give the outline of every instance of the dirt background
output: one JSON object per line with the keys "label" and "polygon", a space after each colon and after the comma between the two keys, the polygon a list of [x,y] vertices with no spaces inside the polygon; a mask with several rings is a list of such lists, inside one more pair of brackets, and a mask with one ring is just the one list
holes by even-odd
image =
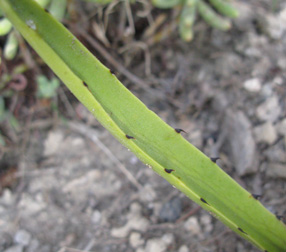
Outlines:
{"label": "dirt background", "polygon": [[[21,75],[28,81],[26,87],[16,90],[10,82],[4,87],[13,90],[13,96],[4,98],[7,108],[19,121],[21,127],[16,131],[8,119],[1,122],[0,126],[5,146],[1,146],[0,179],[0,251],[11,252],[41,252],[112,251],[161,252],[166,251],[197,252],[241,252],[258,250],[238,236],[195,204],[157,175],[117,142],[62,85],[53,99],[40,99],[36,97],[37,85],[35,79],[37,74],[53,75],[33,51],[22,43],[19,53],[14,61],[2,61],[2,73],[9,73],[19,85],[19,77],[12,75],[13,69],[21,64],[27,64],[29,69]],[[261,201],[268,210],[286,219],[286,1],[253,0],[235,2],[242,16],[233,21],[233,28],[228,32],[222,32],[211,28],[199,19],[195,27],[195,40],[191,43],[185,43],[179,38],[175,23],[177,9],[163,11],[154,8],[146,1],[139,1],[131,7],[122,2],[117,2],[105,8],[76,1],[69,4],[67,17],[63,22],[102,62],[112,69],[121,81],[152,110],[174,128],[182,128],[187,132],[184,137],[209,156],[220,156],[219,165],[249,192],[262,195]],[[0,38],[3,47],[5,38]]]}

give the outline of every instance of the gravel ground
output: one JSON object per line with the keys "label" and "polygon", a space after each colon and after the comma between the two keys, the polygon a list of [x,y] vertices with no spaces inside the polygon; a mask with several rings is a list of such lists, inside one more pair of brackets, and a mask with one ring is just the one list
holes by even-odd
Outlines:
{"label": "gravel ground", "polygon": [[[82,120],[58,122],[47,129],[35,128],[31,131],[26,151],[18,163],[15,187],[4,187],[0,196],[0,252],[42,252],[111,251],[162,252],[167,251],[190,252],[236,251],[241,252],[258,250],[238,236],[195,204],[157,175],[123,147],[104,129],[88,113],[82,106],[78,105]],[[220,156],[219,165],[249,192],[262,195],[261,202],[272,212],[286,217],[286,4],[281,1],[275,12],[270,9],[271,1],[253,1],[237,1],[236,5],[242,14],[234,23],[231,32],[225,33],[211,29],[202,23],[198,23],[195,40],[190,44],[184,44],[176,35],[150,48],[152,75],[156,77],[156,87],[166,98],[161,100],[137,89],[121,76],[134,93],[171,126],[184,129],[186,139],[210,156]],[[129,70],[141,77],[145,66],[142,60]]]}

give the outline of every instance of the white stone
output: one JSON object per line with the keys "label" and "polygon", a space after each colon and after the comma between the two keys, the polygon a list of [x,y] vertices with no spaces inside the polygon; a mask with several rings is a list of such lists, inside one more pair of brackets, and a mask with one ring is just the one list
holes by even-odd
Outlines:
{"label": "white stone", "polygon": [[136,232],[132,232],[130,235],[129,240],[130,245],[134,248],[136,248],[144,244],[144,240],[142,238],[140,233]]}
{"label": "white stone", "polygon": [[133,203],[131,206],[130,211],[127,217],[128,221],[127,222],[124,226],[117,228],[113,228],[111,231],[111,235],[114,237],[118,238],[122,238],[126,237],[131,230],[138,230],[142,232],[145,232],[147,229],[149,225],[149,223],[147,219],[141,216],[141,206],[137,203]]}
{"label": "white stone", "polygon": [[257,108],[256,113],[258,118],[264,121],[269,121],[274,122],[277,120],[281,113],[281,109],[279,105],[279,101],[277,96],[273,96],[271,97],[270,97],[263,103]]}
{"label": "white stone", "polygon": [[261,89],[261,83],[259,79],[257,78],[252,78],[254,79],[249,79],[244,82],[243,86],[247,91],[255,93],[259,92]]}
{"label": "white stone", "polygon": [[3,193],[1,199],[0,197],[1,203],[3,203],[5,205],[9,205],[13,204],[14,200],[13,201],[13,196],[11,192],[12,191],[8,189],[4,189]]}
{"label": "white stone", "polygon": [[4,252],[23,252],[23,247],[20,245],[15,245],[17,246],[13,246],[5,250]]}
{"label": "white stone", "polygon": [[231,109],[227,109],[226,118],[223,126],[223,130],[227,134],[226,140],[228,141],[230,148],[230,158],[231,158],[236,171],[239,176],[243,176],[247,174],[251,174],[256,172],[258,168],[258,162],[256,148],[256,144],[253,135],[251,122],[247,117],[242,111],[236,111]]}
{"label": "white stone", "polygon": [[212,217],[210,215],[206,214],[202,215],[200,218],[200,222],[203,226],[204,232],[208,232],[207,233],[211,232],[213,228],[212,221]]}
{"label": "white stone", "polygon": [[179,248],[178,252],[189,252],[189,250],[187,246],[185,245],[183,245]]}
{"label": "white stone", "polygon": [[166,233],[168,234],[164,234],[162,238],[162,240],[166,245],[170,245],[174,242],[174,238],[175,239],[173,234],[171,233]]}
{"label": "white stone", "polygon": [[18,230],[15,235],[14,238],[15,243],[17,243],[17,244],[25,246],[29,245],[29,244],[31,240],[31,234],[24,230]]}
{"label": "white stone", "polygon": [[282,70],[286,70],[286,58],[280,58],[278,61],[277,66],[278,64],[278,68],[279,66]]}
{"label": "white stone", "polygon": [[28,252],[35,252],[39,250],[40,242],[36,239],[32,239],[29,246],[26,250],[25,252],[27,251]]}
{"label": "white stone", "polygon": [[202,238],[202,233],[201,228],[199,224],[198,219],[195,217],[190,217],[184,224],[184,226],[185,230],[189,232],[193,235],[197,235],[200,238]]}
{"label": "white stone", "polygon": [[78,192],[78,188],[84,187],[85,185],[89,185],[102,179],[102,173],[98,170],[92,170],[82,176],[74,179],[67,183],[63,188],[63,192],[68,193],[76,193]]}
{"label": "white stone", "polygon": [[258,126],[254,128],[254,134],[257,141],[257,142],[261,142],[266,143],[270,145],[274,143],[275,142],[277,138],[277,134],[275,128],[271,122],[267,122],[262,125]]}
{"label": "white stone", "polygon": [[279,86],[283,85],[283,81],[284,82],[282,77],[280,76],[276,76],[273,81],[274,84]]}
{"label": "white stone", "polygon": [[24,212],[31,215],[36,213],[40,211],[46,207],[46,203],[44,202],[38,202],[32,198],[31,197],[30,195],[26,194],[25,193],[22,197],[21,201],[18,204],[18,208],[22,210]]}
{"label": "white stone", "polygon": [[152,239],[148,240],[145,248],[145,252],[162,252],[166,251],[167,247],[167,246],[161,239],[155,238],[156,239]]}
{"label": "white stone", "polygon": [[286,118],[284,119],[276,125],[277,132],[281,135],[286,136]]}
{"label": "white stone", "polygon": [[284,178],[285,180],[286,176],[286,166],[285,164],[271,163],[267,166],[266,174],[267,176],[275,178]]}
{"label": "white stone", "polygon": [[92,222],[95,224],[100,224],[101,220],[101,215],[100,211],[96,210],[95,210],[92,215]]}
{"label": "white stone", "polygon": [[141,191],[140,189],[139,195],[139,199],[143,202],[150,202],[154,201],[154,200],[156,197],[156,193],[152,186],[149,184],[145,184],[143,189]]}
{"label": "white stone", "polygon": [[62,131],[56,130],[57,131],[53,131],[49,132],[49,133],[44,143],[44,155],[46,156],[50,156],[58,153],[60,149],[60,146],[64,138],[64,135]]}
{"label": "white stone", "polygon": [[273,95],[273,83],[267,82],[269,83],[265,83],[263,86],[261,91],[262,97],[266,97],[267,98]]}
{"label": "white stone", "polygon": [[286,8],[282,9],[279,14],[273,15],[267,15],[266,18],[266,22],[267,24],[265,28],[266,28],[267,32],[272,39],[282,39],[286,29]]}

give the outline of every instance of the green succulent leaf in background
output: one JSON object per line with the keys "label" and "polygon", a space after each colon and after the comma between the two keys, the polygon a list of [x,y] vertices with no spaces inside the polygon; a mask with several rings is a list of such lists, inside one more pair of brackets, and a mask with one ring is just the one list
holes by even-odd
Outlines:
{"label": "green succulent leaf in background", "polygon": [[[151,111],[127,89],[119,81],[111,71],[103,65],[62,25],[51,15],[32,0],[0,0],[0,6],[5,14],[17,29],[72,92],[90,111],[104,127],[108,130],[125,146],[136,154],[139,159],[198,204],[215,216],[235,232],[262,250],[272,252],[286,252],[286,226],[270,212],[250,193],[244,189],[217,166],[214,159],[212,160],[184,139],[180,129],[174,129],[161,120],[155,113]],[[198,0],[197,4],[203,2]]]}
{"label": "green succulent leaf in background", "polygon": [[[12,29],[12,25],[8,19],[4,17],[3,16],[1,9],[0,12],[0,17],[2,17],[0,21],[0,36],[4,36],[8,34],[7,40],[4,47],[4,58],[8,60],[12,60],[16,56],[18,48],[19,43],[17,39],[16,33],[17,32]],[[44,8],[47,8],[52,15],[58,20],[62,20],[65,14],[67,2],[67,0],[35,0],[38,4]]]}
{"label": "green succulent leaf in background", "polygon": [[49,80],[44,76],[42,75],[38,76],[37,77],[37,82],[38,86],[37,95],[39,98],[51,98],[55,96],[56,96],[58,87],[59,87],[60,83],[60,81],[56,78],[54,77],[53,79]]}
{"label": "green succulent leaf in background", "polygon": [[211,0],[209,1],[211,5],[207,4],[204,0],[152,0],[153,5],[159,8],[165,9],[170,8],[177,6],[182,6],[182,9],[179,20],[179,32],[182,39],[188,42],[193,39],[193,25],[196,19],[197,12],[210,26],[225,31],[231,28],[231,21],[218,15],[216,11],[227,17],[234,18],[238,17],[239,13],[234,7],[225,0]]}
{"label": "green succulent leaf in background", "polygon": [[2,18],[0,21],[0,36],[6,35],[7,34],[11,31],[12,27],[12,25],[10,21],[6,18]]}
{"label": "green succulent leaf in background", "polygon": [[83,1],[90,2],[101,4],[107,4],[112,2],[114,0],[85,0]]}
{"label": "green succulent leaf in background", "polygon": [[156,7],[160,8],[165,9],[171,8],[184,3],[184,0],[152,0],[152,4]]}

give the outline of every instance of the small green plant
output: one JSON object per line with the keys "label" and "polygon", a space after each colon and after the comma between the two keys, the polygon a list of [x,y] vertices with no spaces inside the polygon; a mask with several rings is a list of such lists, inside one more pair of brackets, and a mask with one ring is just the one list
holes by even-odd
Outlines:
{"label": "small green plant", "polygon": [[38,86],[37,95],[39,98],[45,98],[49,99],[54,97],[55,95],[56,97],[58,86],[59,88],[60,83],[59,79],[55,78],[55,77],[50,80],[48,80],[45,76],[41,75],[37,77],[37,82]]}
{"label": "small green plant", "polygon": [[[19,132],[20,128],[19,122],[18,121],[16,117],[5,107],[4,99],[1,95],[0,97],[0,124],[5,122],[10,126],[13,131],[18,132]],[[2,134],[0,129],[0,145],[4,146],[6,145],[5,141],[5,137]]]}
{"label": "small green plant", "polygon": [[234,18],[238,17],[238,11],[226,0],[209,0],[211,5],[207,4],[204,0],[152,0],[153,5],[159,8],[167,9],[168,8],[172,8],[176,6],[181,6],[182,9],[179,21],[179,30],[181,38],[186,41],[191,41],[194,35],[193,32],[193,26],[198,14],[210,25],[215,28],[225,31],[231,28],[231,22],[219,15],[216,11],[227,17]]}
{"label": "small green plant", "polygon": [[0,0],[0,7],[15,27],[53,70],[72,92],[90,111],[107,130],[125,146],[136,154],[139,159],[147,165],[194,201],[216,217],[235,232],[252,243],[263,251],[274,252],[286,252],[286,226],[275,215],[270,212],[258,201],[256,197],[244,189],[216,165],[216,159],[209,158],[183,138],[181,129],[174,129],[161,120],[155,113],[151,111],[127,89],[119,81],[111,71],[100,63],[69,31],[48,13],[33,1],[29,0]]}
{"label": "small green plant", "polygon": [[[0,100],[0,124],[5,123],[7,123],[11,129],[12,130],[16,132],[20,132],[20,125],[18,120],[17,119],[9,109],[7,105],[5,102],[15,95],[15,92],[19,91],[25,88],[26,87],[26,83],[18,84],[20,83],[14,84],[9,86],[9,82],[13,82],[13,78],[15,78],[20,75],[27,70],[26,66],[22,65],[19,66],[14,68],[11,74],[2,74],[0,80],[0,95],[1,93]],[[5,143],[4,137],[3,137],[0,132],[1,143],[0,144],[4,145]]]}

